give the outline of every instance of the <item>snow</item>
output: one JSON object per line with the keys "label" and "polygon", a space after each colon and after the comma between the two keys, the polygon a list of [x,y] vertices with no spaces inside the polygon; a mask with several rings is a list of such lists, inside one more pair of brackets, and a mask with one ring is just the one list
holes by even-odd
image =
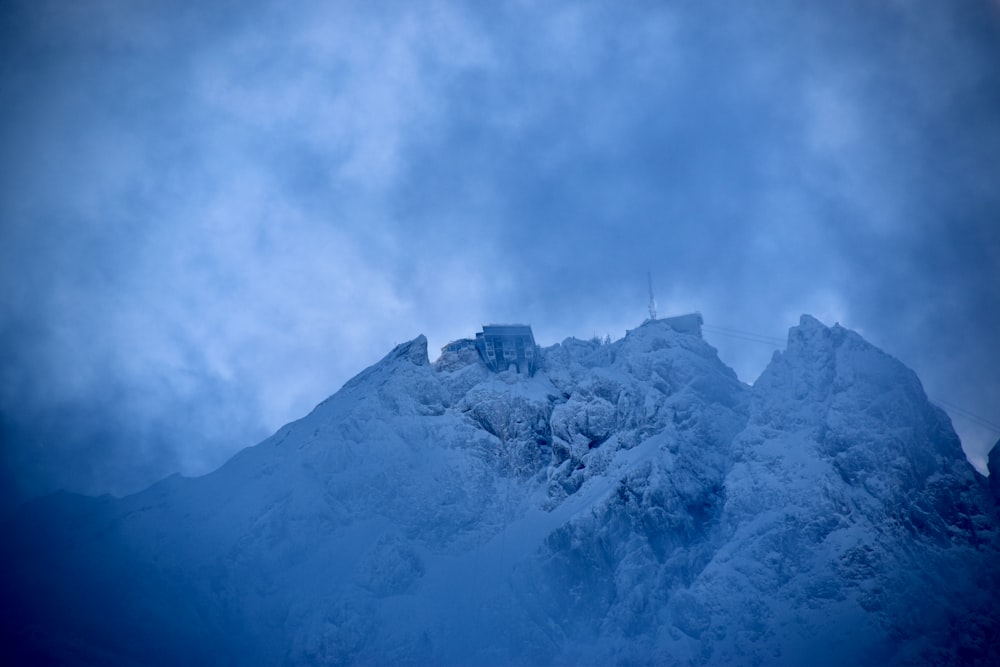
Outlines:
{"label": "snow", "polygon": [[[184,663],[405,664],[957,664],[997,660],[990,639],[1000,626],[992,601],[997,587],[997,511],[985,484],[968,466],[946,415],[929,403],[913,371],[850,331],[804,316],[753,388],[743,384],[701,337],[652,320],[612,343],[571,339],[541,350],[537,373],[489,372],[473,349],[447,351],[431,364],[424,336],[403,343],[305,416],[201,479],[172,477],[121,501],[60,495],[37,501],[7,523],[2,592],[11,602],[3,638],[17,657],[40,655],[74,664]],[[91,612],[97,599],[106,610],[99,620]]]}

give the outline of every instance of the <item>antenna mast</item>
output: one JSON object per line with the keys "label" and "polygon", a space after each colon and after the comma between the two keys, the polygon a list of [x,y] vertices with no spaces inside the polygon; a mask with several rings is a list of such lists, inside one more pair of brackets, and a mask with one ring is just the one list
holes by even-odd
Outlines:
{"label": "antenna mast", "polygon": [[649,302],[648,306],[649,312],[649,320],[655,320],[657,316],[656,308],[656,304],[653,292],[652,282],[651,277],[651,273],[648,273],[649,297]]}

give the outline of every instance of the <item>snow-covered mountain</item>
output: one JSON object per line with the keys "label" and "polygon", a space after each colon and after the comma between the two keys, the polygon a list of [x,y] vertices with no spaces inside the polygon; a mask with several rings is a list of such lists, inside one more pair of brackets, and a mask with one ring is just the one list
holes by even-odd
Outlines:
{"label": "snow-covered mountain", "polygon": [[432,365],[422,336],[398,347],[304,417],[202,478],[172,477],[126,499],[55,495],[28,504],[4,527],[3,633],[7,662],[71,664],[646,664],[687,665],[999,664],[998,517],[987,483],[967,463],[946,414],[929,403],[915,374],[850,331],[805,317],[753,387],[743,385],[697,332],[680,332],[663,321],[649,321],[614,343],[571,339],[541,351],[537,373],[490,372],[472,347],[445,353]]}

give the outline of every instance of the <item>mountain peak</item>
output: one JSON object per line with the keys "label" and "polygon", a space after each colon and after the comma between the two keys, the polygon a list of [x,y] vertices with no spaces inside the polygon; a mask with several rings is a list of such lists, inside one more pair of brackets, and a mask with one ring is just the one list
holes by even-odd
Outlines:
{"label": "mountain peak", "polygon": [[[930,402],[917,375],[897,359],[876,347],[855,332],[839,326],[827,327],[814,318],[804,315],[799,326],[791,328],[787,350],[776,354],[755,384],[754,402],[761,422],[781,429],[804,429],[812,434],[827,455],[846,456],[847,449],[858,453],[866,447],[876,462],[903,457],[925,474],[939,466],[937,456],[945,456],[947,461],[965,460],[957,437],[946,414]],[[851,466],[861,471],[873,467],[859,460]]]}
{"label": "mountain peak", "polygon": [[828,328],[823,323],[813,316],[809,314],[801,314],[798,327],[807,328]]}
{"label": "mountain peak", "polygon": [[[833,664],[957,664],[970,656],[987,665],[998,613],[981,594],[998,554],[997,527],[946,417],[929,403],[913,372],[851,331],[804,316],[753,388],[741,383],[700,334],[700,314],[646,322],[616,342],[571,339],[532,352],[532,364],[489,366],[472,338],[450,343],[431,366],[424,335],[397,346],[308,415],[204,477],[157,485],[137,495],[94,503],[68,495],[8,522],[1,548],[0,595],[12,611],[0,629],[0,648],[53,663],[419,663],[424,664],[657,663],[665,658],[692,666],[740,663],[803,664],[820,655]],[[110,616],[104,624],[93,622],[93,599],[112,600]]]}
{"label": "mountain peak", "polygon": [[412,340],[397,346],[390,355],[395,358],[404,359],[418,366],[425,366],[429,364],[428,351],[428,342],[426,336],[421,334]]}

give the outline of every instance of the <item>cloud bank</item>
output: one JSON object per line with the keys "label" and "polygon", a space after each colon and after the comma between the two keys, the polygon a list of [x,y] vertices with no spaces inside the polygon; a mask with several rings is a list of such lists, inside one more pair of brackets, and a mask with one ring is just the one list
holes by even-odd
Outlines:
{"label": "cloud bank", "polygon": [[[0,429],[11,498],[62,488],[94,493],[132,491],[168,473],[201,474],[305,412],[397,343],[424,332],[438,346],[489,321],[530,321],[543,345],[571,336],[619,335],[645,317],[646,271],[652,272],[662,313],[700,309],[707,323],[781,338],[803,311],[855,329],[917,370],[931,395],[985,418],[990,425],[951,412],[968,452],[976,462],[999,436],[1000,281],[1000,14],[995,3],[855,0],[844,3],[621,3],[321,3],[137,3],[104,0],[82,4],[12,2],[3,7],[0,146]],[[706,334],[745,381],[752,383],[775,347],[717,333]]]}

